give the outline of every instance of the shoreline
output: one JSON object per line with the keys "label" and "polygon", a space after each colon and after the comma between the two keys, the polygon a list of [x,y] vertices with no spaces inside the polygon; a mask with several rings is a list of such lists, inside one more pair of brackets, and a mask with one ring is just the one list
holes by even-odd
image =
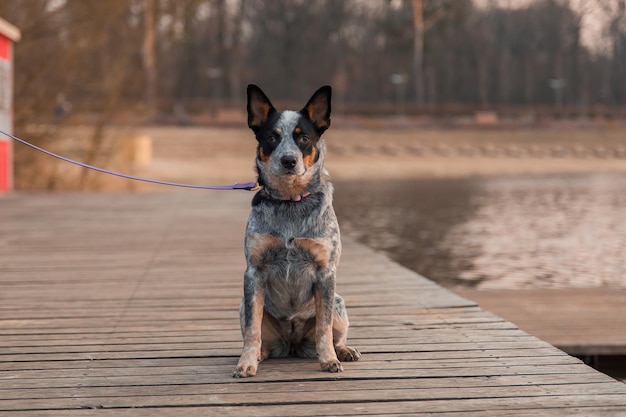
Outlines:
{"label": "shoreline", "polygon": [[[626,173],[626,130],[619,128],[583,129],[501,129],[475,130],[417,129],[388,130],[347,127],[331,129],[324,137],[328,147],[326,165],[333,181],[352,181],[483,177],[596,173]],[[174,182],[198,184],[231,184],[251,181],[255,179],[254,162],[256,142],[248,128],[222,128],[154,126],[131,128],[119,126],[110,129],[101,147],[106,152],[96,158],[95,165],[134,175]],[[30,164],[32,168],[22,170],[16,183],[22,191],[166,191],[163,186],[134,182],[83,170],[28,149],[17,149],[16,164]],[[67,128],[60,136],[65,140],[50,142],[51,150],[81,160],[89,156],[90,128],[86,127]],[[138,138],[150,144],[147,159],[138,164],[131,148]]]}

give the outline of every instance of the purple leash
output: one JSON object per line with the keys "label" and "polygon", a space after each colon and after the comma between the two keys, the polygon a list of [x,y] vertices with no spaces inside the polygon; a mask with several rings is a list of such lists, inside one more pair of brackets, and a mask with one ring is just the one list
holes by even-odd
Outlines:
{"label": "purple leash", "polygon": [[243,183],[237,183],[233,185],[216,186],[214,185],[201,185],[177,183],[146,178],[121,173],[104,169],[70,159],[56,154],[46,150],[28,142],[1,130],[0,133],[36,150],[43,153],[66,162],[103,173],[121,177],[127,179],[151,183],[172,186],[189,188],[215,190],[243,190],[254,191],[258,189],[258,186],[256,182]]}

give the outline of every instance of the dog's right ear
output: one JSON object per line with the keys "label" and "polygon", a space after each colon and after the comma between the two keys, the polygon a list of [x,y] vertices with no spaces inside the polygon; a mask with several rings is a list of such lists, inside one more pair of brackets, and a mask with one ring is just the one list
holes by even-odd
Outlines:
{"label": "dog's right ear", "polygon": [[257,85],[249,84],[247,88],[247,102],[248,122],[248,126],[256,133],[262,124],[266,121],[270,114],[276,111],[268,98],[262,90]]}
{"label": "dog's right ear", "polygon": [[301,114],[308,118],[314,125],[320,135],[330,126],[331,102],[332,90],[330,86],[326,85],[318,89],[301,111]]}

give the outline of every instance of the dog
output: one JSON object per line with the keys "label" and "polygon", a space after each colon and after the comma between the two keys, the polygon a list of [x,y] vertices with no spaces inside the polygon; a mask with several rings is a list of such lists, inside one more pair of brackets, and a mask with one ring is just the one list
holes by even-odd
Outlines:
{"label": "dog", "polygon": [[349,322],[344,300],[335,293],[336,271],[341,251],[340,231],[332,203],[333,188],[323,164],[327,146],[321,137],[330,125],[331,101],[332,90],[330,86],[319,87],[301,111],[277,111],[263,91],[258,86],[250,84],[247,89],[248,125],[257,139],[256,167],[260,190],[254,195],[245,235],[245,254],[247,265],[244,276],[244,292],[240,308],[240,321],[243,338],[243,350],[233,374],[237,379],[256,375],[259,363],[268,358],[282,358],[292,356],[306,358],[318,358],[322,370],[335,373],[343,371],[341,362],[358,360],[361,355],[358,350],[346,345]]}

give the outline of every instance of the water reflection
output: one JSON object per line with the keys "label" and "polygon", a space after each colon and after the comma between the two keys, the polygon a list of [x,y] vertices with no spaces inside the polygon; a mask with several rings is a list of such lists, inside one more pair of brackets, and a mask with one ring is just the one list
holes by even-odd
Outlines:
{"label": "water reflection", "polygon": [[590,175],[529,177],[452,179],[336,183],[335,204],[343,232],[374,248],[388,253],[391,258],[427,277],[447,286],[470,286],[484,289],[507,288],[544,288],[609,286],[626,287],[626,175],[591,174]]}

